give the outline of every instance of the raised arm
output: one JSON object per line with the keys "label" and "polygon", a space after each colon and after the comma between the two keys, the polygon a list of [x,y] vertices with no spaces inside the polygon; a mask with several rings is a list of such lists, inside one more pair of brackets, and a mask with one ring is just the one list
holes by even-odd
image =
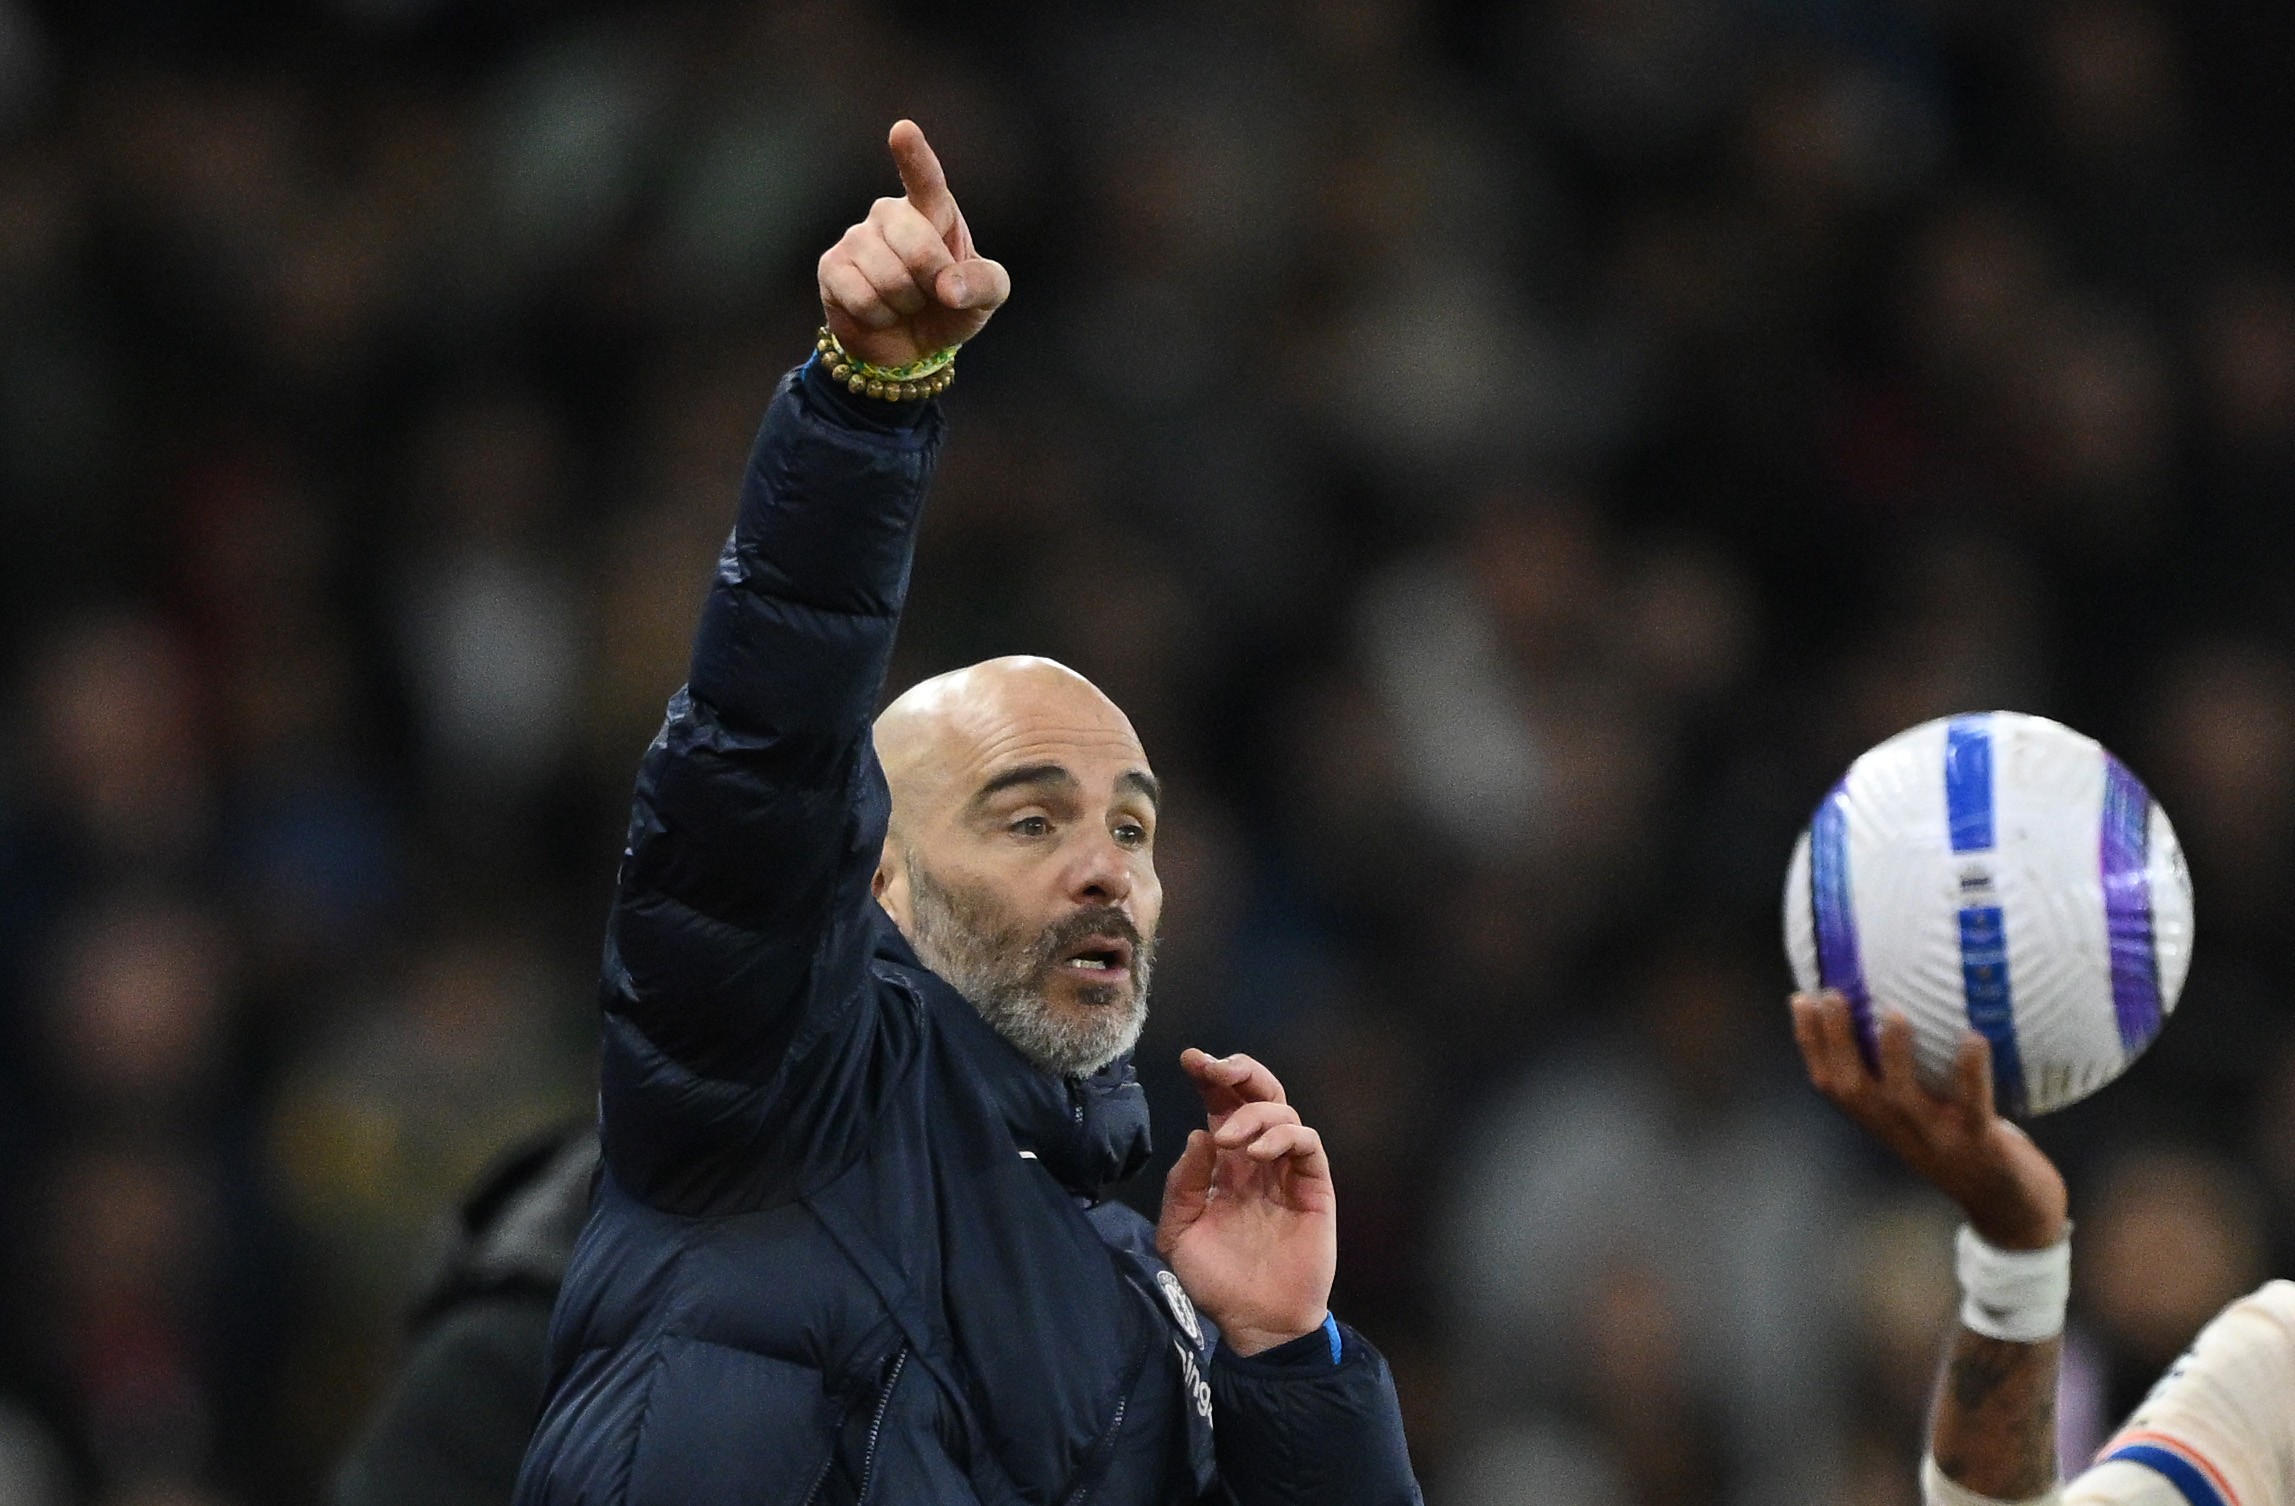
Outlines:
{"label": "raised arm", "polygon": [[2067,1250],[2066,1191],[2060,1174],[2031,1140],[1994,1111],[1988,1045],[1972,1031],[1959,1049],[1950,1098],[1931,1093],[1916,1079],[1910,1029],[1902,1016],[1886,1015],[1879,1030],[1878,1073],[1865,1067],[1844,1000],[1831,993],[1792,1001],[1795,1036],[1814,1085],[1847,1115],[1958,1204],[1969,1222],[1960,1239],[1959,1263],[1966,1302],[1936,1387],[1924,1484],[1930,1506],[1968,1506],[1973,1501],[2024,1502],[2047,1497],[2057,1483],[2055,1412]]}
{"label": "raised arm", "polygon": [[[674,1159],[660,1121],[665,1103],[691,1120],[730,1117],[728,1090],[769,1082],[794,1043],[856,1005],[869,947],[868,882],[885,829],[887,799],[868,736],[905,597],[918,515],[941,437],[941,419],[932,400],[890,401],[843,390],[818,356],[780,383],[745,472],[738,514],[703,608],[688,679],[642,764],[607,942],[605,1110],[609,1161],[628,1174],[637,1140]],[[906,195],[881,200],[821,260],[818,277],[828,326],[851,357],[877,366],[907,365],[976,334],[1009,291],[1002,267],[978,257],[933,153],[917,126],[903,120],[890,134]],[[641,1134],[617,1133],[616,1112],[653,1119]]]}

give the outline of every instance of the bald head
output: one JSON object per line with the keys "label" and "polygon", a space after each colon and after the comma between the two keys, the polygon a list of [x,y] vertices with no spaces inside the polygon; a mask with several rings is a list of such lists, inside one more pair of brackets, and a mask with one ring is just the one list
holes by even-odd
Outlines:
{"label": "bald head", "polygon": [[919,828],[950,801],[977,794],[975,786],[1030,753],[1072,748],[1117,757],[1146,772],[1146,757],[1133,727],[1120,708],[1084,676],[1048,657],[1010,656],[985,661],[921,681],[893,701],[875,722],[875,745],[891,789],[895,834]]}
{"label": "bald head", "polygon": [[1129,718],[1083,676],[1047,658],[1015,657],[991,660],[927,680],[895,699],[875,724],[875,745],[891,791],[891,821],[875,881],[875,895],[921,956],[1039,1065],[1067,1073],[1089,1071],[1130,1047],[1144,1016],[1147,977],[1162,895],[1152,856],[1160,790]]}

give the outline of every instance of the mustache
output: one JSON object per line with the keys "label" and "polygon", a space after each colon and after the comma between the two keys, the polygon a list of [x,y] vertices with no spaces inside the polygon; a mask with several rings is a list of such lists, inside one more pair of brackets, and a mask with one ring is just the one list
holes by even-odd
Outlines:
{"label": "mustache", "polygon": [[1114,906],[1098,905],[1080,909],[1049,928],[1041,935],[1032,951],[1035,972],[1047,972],[1068,952],[1092,937],[1115,937],[1130,944],[1136,964],[1152,950],[1128,915]]}

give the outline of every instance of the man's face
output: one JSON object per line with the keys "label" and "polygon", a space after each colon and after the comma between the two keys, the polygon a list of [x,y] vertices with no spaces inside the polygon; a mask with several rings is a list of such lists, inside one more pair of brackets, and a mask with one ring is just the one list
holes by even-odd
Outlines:
{"label": "man's face", "polygon": [[1153,860],[1158,788],[1127,720],[1081,677],[1038,661],[994,661],[955,678],[960,684],[926,715],[901,724],[905,696],[879,725],[879,745],[894,787],[895,823],[877,878],[877,895],[926,963],[965,995],[999,1031],[1044,1070],[1082,1076],[1131,1048],[1143,1024],[1161,891]]}

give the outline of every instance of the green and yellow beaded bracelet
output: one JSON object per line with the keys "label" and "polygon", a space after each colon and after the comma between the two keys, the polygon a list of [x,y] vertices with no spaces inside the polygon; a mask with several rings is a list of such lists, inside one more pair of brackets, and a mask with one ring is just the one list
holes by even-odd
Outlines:
{"label": "green and yellow beaded bracelet", "polygon": [[819,327],[815,346],[831,377],[853,394],[886,401],[911,401],[941,394],[954,384],[953,366],[959,347],[951,346],[913,362],[893,367],[876,366],[848,354],[827,325]]}

